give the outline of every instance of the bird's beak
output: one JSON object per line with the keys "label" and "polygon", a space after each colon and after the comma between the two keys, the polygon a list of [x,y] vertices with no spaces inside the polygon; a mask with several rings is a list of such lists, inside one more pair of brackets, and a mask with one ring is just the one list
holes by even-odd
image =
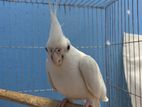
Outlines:
{"label": "bird's beak", "polygon": [[64,56],[61,52],[60,54],[55,51],[54,50],[51,54],[51,59],[55,65],[60,66],[62,65],[64,57]]}

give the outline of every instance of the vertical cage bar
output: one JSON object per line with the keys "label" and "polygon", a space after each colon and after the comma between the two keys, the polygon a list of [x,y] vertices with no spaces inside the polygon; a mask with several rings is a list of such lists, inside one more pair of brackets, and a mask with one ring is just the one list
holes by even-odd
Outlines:
{"label": "vertical cage bar", "polygon": [[[109,82],[108,71],[108,65],[107,67],[108,60],[106,59],[108,59],[107,55],[108,57],[107,51],[107,47],[106,43],[103,45],[105,45],[105,52],[104,50],[105,54],[104,53],[105,57],[105,65],[104,63],[106,74],[106,80],[107,92],[109,99],[110,100],[109,86]],[[107,16],[108,18],[107,13],[107,8],[105,8],[105,27],[104,25],[105,33],[105,42],[106,42],[107,38],[106,36],[107,34],[107,29],[108,31],[107,27],[108,29],[107,24]],[[109,105],[109,101],[107,106],[110,107]]]}
{"label": "vertical cage bar", "polygon": [[[139,22],[140,24],[139,19],[139,0],[136,0],[137,10],[136,8],[137,12],[137,26],[138,40],[138,47],[139,53],[138,51],[139,63],[139,75],[140,75],[139,80],[140,84],[139,82],[140,85],[139,88],[140,96],[142,97],[142,94],[141,89],[142,91],[141,80],[142,80],[141,77],[141,68],[142,70],[141,65],[141,54],[140,41],[140,37],[139,33],[140,35],[139,30]],[[142,106],[142,98],[141,97],[140,99],[140,107]]]}

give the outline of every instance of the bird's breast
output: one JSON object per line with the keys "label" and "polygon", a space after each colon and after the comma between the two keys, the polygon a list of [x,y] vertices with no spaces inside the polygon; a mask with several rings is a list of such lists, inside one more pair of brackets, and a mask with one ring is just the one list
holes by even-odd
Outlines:
{"label": "bird's breast", "polygon": [[[65,96],[71,98],[81,98],[85,97],[86,91],[84,86],[85,86],[80,75],[79,76],[79,71],[77,69],[73,68],[73,70],[69,69],[69,67],[67,67],[68,69],[60,71],[57,72],[59,73],[52,73],[51,75],[52,77],[50,78],[53,78],[53,82],[55,86],[55,88]],[[65,73],[62,73],[63,72]]]}
{"label": "bird's breast", "polygon": [[56,89],[65,96],[71,98],[77,98],[81,99],[86,98],[87,94],[86,88],[82,78],[80,74],[79,67],[79,55],[78,57],[74,56],[74,57],[67,58],[63,64],[62,66],[57,68],[52,65],[50,66],[52,66],[50,72],[53,83]]}

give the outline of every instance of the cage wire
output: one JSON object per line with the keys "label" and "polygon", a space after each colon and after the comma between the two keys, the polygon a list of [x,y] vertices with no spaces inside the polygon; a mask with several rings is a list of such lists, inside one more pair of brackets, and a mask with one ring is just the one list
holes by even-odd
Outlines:
{"label": "cage wire", "polygon": [[[63,30],[65,34],[77,48],[90,55],[96,60],[99,65],[104,79],[107,86],[107,91],[109,99],[109,103],[101,103],[101,107],[142,107],[142,90],[141,85],[142,81],[141,74],[141,45],[142,39],[141,39],[142,29],[141,31],[142,23],[142,14],[141,10],[142,0],[60,0],[58,12],[58,17],[62,26]],[[8,89],[31,94],[52,98],[60,99],[64,97],[59,94],[52,91],[51,87],[48,82],[46,74],[45,65],[46,53],[44,49],[46,43],[48,38],[49,24],[50,22],[48,6],[48,0],[0,0],[0,14],[1,12],[0,21],[0,69],[0,88]],[[23,106],[9,102],[0,101],[0,105],[4,107],[10,107]],[[52,5],[55,5],[56,0],[52,0]],[[129,61],[132,57],[134,61]],[[131,77],[133,74],[133,78]]]}

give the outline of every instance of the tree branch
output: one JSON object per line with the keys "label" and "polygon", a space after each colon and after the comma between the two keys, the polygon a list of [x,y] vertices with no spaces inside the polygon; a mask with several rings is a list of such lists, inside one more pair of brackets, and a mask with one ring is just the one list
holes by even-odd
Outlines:
{"label": "tree branch", "polygon": [[[27,94],[20,93],[18,92],[12,91],[1,89],[0,90],[0,99],[2,99],[12,101],[26,105],[28,105],[32,107],[57,107],[57,105],[61,102],[54,100],[52,100],[47,98],[35,96]],[[67,106],[65,107],[82,107],[81,105],[75,104],[67,103]]]}

